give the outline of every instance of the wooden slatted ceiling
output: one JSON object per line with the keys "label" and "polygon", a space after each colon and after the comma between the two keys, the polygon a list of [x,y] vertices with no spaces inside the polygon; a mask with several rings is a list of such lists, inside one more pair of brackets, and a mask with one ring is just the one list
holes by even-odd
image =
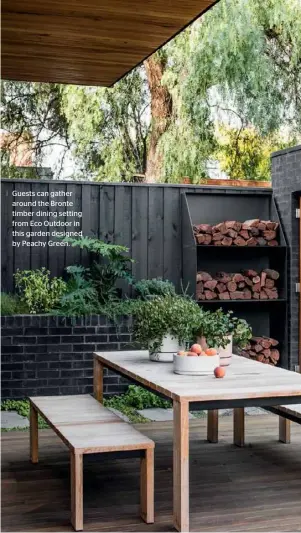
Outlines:
{"label": "wooden slatted ceiling", "polygon": [[215,4],[215,0],[45,0],[2,0],[2,78],[12,80],[110,86],[122,77],[196,18]]}

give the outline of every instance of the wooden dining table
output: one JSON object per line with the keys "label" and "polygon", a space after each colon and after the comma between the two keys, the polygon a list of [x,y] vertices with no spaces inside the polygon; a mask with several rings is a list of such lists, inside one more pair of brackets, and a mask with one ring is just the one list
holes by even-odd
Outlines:
{"label": "wooden dining table", "polygon": [[[170,399],[173,403],[173,520],[175,528],[179,531],[189,531],[189,411],[200,410],[216,411],[221,408],[233,408],[236,414],[236,425],[240,424],[240,415],[246,406],[271,406],[301,403],[301,374],[265,364],[238,356],[233,355],[231,366],[227,367],[225,378],[219,379],[215,378],[214,374],[200,376],[178,375],[173,372],[173,363],[163,363],[150,361],[148,351],[113,351],[94,353],[94,369],[93,380],[95,397],[102,403],[103,397],[103,374],[104,368],[112,370],[116,373],[149,390]],[[240,429],[234,427],[234,432]]]}

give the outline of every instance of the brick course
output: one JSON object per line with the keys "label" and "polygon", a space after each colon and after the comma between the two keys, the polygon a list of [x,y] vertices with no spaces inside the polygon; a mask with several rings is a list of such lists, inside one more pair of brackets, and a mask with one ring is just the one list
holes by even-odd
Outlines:
{"label": "brick course", "polygon": [[292,370],[298,364],[299,336],[299,323],[300,319],[299,310],[299,297],[295,290],[295,285],[299,280],[299,221],[295,216],[295,210],[298,206],[298,198],[301,193],[301,145],[296,147],[276,152],[272,154],[272,183],[273,191],[282,224],[290,249],[288,271],[288,293],[289,297],[288,314],[289,357],[289,365]]}
{"label": "brick course", "polygon": [[[43,315],[19,315],[10,317],[2,317],[2,398],[22,398],[32,395],[78,394],[91,393],[93,386],[93,369],[92,352],[97,351],[103,351],[129,349],[135,349],[131,332],[131,320],[126,317],[120,319],[119,323],[115,324],[103,316],[94,316],[76,318],[58,317]],[[104,383],[104,394],[109,395],[125,392],[128,385],[128,381],[112,372],[105,370]]]}

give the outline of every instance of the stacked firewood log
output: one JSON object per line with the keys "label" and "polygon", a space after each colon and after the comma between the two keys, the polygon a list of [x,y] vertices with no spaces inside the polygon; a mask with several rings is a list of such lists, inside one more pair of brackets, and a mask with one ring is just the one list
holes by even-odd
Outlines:
{"label": "stacked firewood log", "polygon": [[207,272],[201,271],[197,273],[196,296],[197,300],[248,300],[252,299],[263,300],[268,300],[278,299],[278,290],[275,283],[279,277],[279,272],[268,268],[259,272],[252,269],[243,270],[238,273],[234,273],[218,272],[213,276]]}
{"label": "stacked firewood log", "polygon": [[242,356],[256,360],[262,362],[266,364],[277,365],[280,358],[280,354],[278,349],[276,348],[280,343],[275,339],[267,337],[252,337],[248,345],[244,349],[236,348],[236,353]]}
{"label": "stacked firewood log", "polygon": [[226,246],[279,246],[279,241],[277,237],[278,222],[266,221],[254,219],[243,222],[235,221],[225,221],[213,226],[208,224],[201,224],[193,226],[194,233],[197,244],[203,245]]}

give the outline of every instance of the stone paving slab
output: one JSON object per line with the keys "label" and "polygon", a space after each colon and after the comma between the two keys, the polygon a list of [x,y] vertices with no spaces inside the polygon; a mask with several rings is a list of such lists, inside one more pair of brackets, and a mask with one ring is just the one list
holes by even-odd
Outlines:
{"label": "stone paving slab", "polygon": [[[137,411],[140,415],[152,421],[164,422],[165,421],[173,421],[173,409],[153,408],[150,409],[145,409]],[[245,414],[249,416],[269,414],[268,412],[260,408],[254,407],[245,408]],[[219,416],[232,416],[233,412],[233,409],[219,409]],[[199,418],[200,414],[195,416],[191,412],[189,415],[190,419]],[[204,416],[207,414],[204,410]]]}
{"label": "stone paving slab", "polygon": [[1,411],[1,427],[7,429],[9,429],[17,427],[23,427],[21,428],[29,427],[29,421],[27,418],[20,415],[15,411]]}
{"label": "stone paving slab", "polygon": [[[173,419],[173,409],[153,408],[148,408],[150,409],[145,409],[137,411],[140,415],[152,421],[161,422],[168,421],[172,421]],[[189,415],[190,418],[195,418],[191,412]]]}

